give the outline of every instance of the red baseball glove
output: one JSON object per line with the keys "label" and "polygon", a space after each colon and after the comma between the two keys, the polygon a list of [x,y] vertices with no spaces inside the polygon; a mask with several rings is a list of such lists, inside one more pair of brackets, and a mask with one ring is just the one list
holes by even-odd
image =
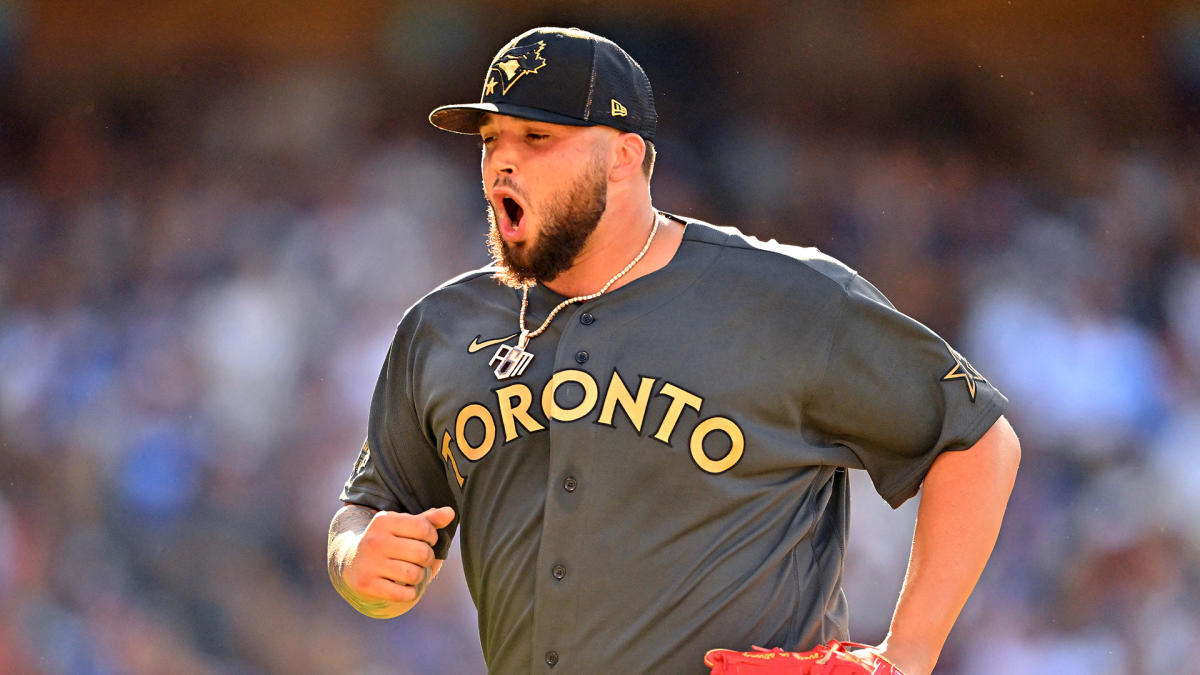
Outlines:
{"label": "red baseball glove", "polygon": [[791,652],[776,648],[769,650],[755,646],[753,651],[737,651],[726,649],[710,649],[705,655],[705,664],[711,667],[711,675],[904,675],[895,665],[880,656],[851,654],[846,650],[866,648],[863,644],[833,640],[806,652]]}

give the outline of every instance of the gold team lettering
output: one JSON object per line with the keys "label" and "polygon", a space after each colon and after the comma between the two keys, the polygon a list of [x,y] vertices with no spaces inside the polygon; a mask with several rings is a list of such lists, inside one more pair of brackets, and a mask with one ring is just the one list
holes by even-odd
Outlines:
{"label": "gold team lettering", "polygon": [[[614,371],[603,393],[595,378],[585,370],[565,369],[557,372],[545,383],[535,400],[535,390],[521,382],[494,390],[497,414],[481,403],[470,403],[458,410],[452,430],[444,430],[441,441],[441,456],[452,470],[458,483],[465,482],[452,452],[454,446],[468,461],[477,462],[493,451],[499,438],[507,444],[522,435],[545,430],[545,425],[530,411],[539,409],[544,419],[564,423],[582,420],[600,407],[595,423],[612,427],[617,409],[621,410],[638,433],[642,433],[656,378],[641,376],[634,390]],[[719,474],[733,467],[741,459],[745,445],[744,433],[733,420],[722,416],[711,416],[698,421],[689,433],[689,449],[692,461],[705,472]],[[686,409],[692,410],[698,418],[703,402],[702,397],[664,380],[657,395],[671,400],[651,437],[669,446]],[[578,385],[583,394],[581,400],[569,407],[561,407],[554,396],[560,387],[568,382]],[[716,460],[703,450],[706,438],[713,433],[722,433],[728,442],[728,450]],[[474,433],[469,440],[467,430],[473,421],[482,434]]]}

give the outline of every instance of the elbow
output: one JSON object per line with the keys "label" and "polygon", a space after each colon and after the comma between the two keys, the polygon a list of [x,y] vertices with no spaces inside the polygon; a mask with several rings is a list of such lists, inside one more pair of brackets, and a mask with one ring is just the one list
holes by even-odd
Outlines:
{"label": "elbow", "polygon": [[1021,460],[1021,449],[1018,437],[1006,418],[1001,416],[977,442],[962,452],[943,452],[933,463],[925,482],[950,483],[961,481],[979,486],[987,485],[996,488],[987,490],[994,493],[1003,490],[1006,496],[1012,490]]}
{"label": "elbow", "polygon": [[930,471],[930,476],[945,476],[952,480],[964,480],[981,486],[985,484],[995,488],[988,491],[997,493],[1002,491],[1006,497],[1012,491],[1021,460],[1021,449],[1018,437],[1006,418],[1001,416],[985,434],[972,446],[961,452],[944,453],[938,457]]}
{"label": "elbow", "polygon": [[1018,472],[1022,455],[1020,441],[1014,429],[1005,417],[1001,416],[990,431],[988,435],[994,436],[989,444],[992,450],[994,469],[997,476],[1006,483],[1010,493]]}

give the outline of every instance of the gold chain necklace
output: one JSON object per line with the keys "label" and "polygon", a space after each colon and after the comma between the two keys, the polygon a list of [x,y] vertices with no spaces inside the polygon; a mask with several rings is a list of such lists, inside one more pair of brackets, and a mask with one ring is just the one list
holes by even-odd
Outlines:
{"label": "gold chain necklace", "polygon": [[544,332],[558,313],[567,306],[574,303],[588,301],[601,296],[617,281],[633,269],[649,250],[658,228],[659,220],[655,211],[652,229],[641,251],[621,270],[611,278],[597,292],[568,298],[557,305],[539,327],[533,331],[527,330],[525,320],[528,304],[529,286],[524,288],[519,318],[520,334],[516,346],[501,345],[488,365],[497,364],[494,371],[497,379],[502,380],[521,375],[535,356],[525,349],[530,340]]}

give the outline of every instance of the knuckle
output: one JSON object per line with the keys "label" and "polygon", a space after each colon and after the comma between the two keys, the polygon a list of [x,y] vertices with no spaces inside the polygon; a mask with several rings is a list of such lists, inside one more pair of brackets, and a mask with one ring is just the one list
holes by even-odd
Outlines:
{"label": "knuckle", "polygon": [[379,532],[370,532],[364,534],[359,547],[360,552],[366,559],[371,559],[382,554],[386,549],[390,538],[387,534]]}
{"label": "knuckle", "polygon": [[388,531],[403,526],[407,519],[411,517],[407,514],[390,511],[380,511],[375,514],[368,526],[368,530]]}
{"label": "knuckle", "polygon": [[411,586],[405,586],[393,585],[395,589],[394,596],[397,601],[404,602],[409,602],[416,599],[416,590]]}
{"label": "knuckle", "polygon": [[415,541],[414,561],[424,567],[428,567],[431,563],[434,557],[434,551],[432,546],[426,541]]}
{"label": "knuckle", "polygon": [[406,553],[406,559],[415,565],[423,568],[429,566],[434,556],[432,547],[426,542],[419,540],[411,540],[409,549]]}
{"label": "knuckle", "polygon": [[409,539],[403,539],[398,543],[396,552],[398,559],[408,562],[415,560],[414,547],[415,540]]}
{"label": "knuckle", "polygon": [[374,578],[360,567],[362,566],[354,566],[349,569],[344,576],[345,583],[353,590],[357,592],[365,591],[371,587]]}
{"label": "knuckle", "polygon": [[424,568],[414,564],[407,564],[403,572],[404,582],[410,586],[418,584],[424,578]]}
{"label": "knuckle", "polygon": [[381,579],[377,585],[370,590],[373,596],[392,601],[406,601],[411,599],[406,592],[407,587],[396,584],[389,581]]}
{"label": "knuckle", "polygon": [[403,532],[411,530],[416,519],[413,515],[405,513],[393,512],[380,512],[376,517],[379,521],[379,526],[381,530],[386,530],[396,532]]}

